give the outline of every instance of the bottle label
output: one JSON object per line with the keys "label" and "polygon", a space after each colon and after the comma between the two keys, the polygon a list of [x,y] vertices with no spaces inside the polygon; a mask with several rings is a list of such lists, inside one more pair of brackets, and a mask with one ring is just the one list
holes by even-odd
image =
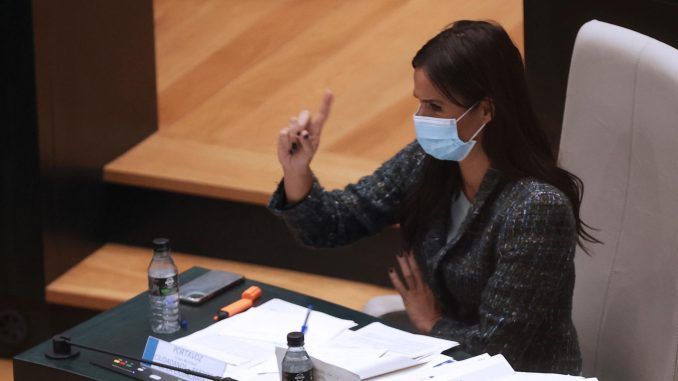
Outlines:
{"label": "bottle label", "polygon": [[313,379],[313,373],[312,369],[305,372],[293,373],[287,372],[283,372],[283,375],[282,380],[285,381],[312,381]]}
{"label": "bottle label", "polygon": [[154,296],[165,296],[177,293],[178,291],[178,279],[177,275],[166,278],[157,278],[149,277],[149,293]]}

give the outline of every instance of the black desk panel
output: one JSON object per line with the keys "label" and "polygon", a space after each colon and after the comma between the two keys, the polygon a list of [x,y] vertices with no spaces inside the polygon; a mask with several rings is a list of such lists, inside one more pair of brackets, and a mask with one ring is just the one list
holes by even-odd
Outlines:
{"label": "black desk panel", "polygon": [[[315,310],[327,313],[340,318],[354,320],[358,325],[357,329],[380,319],[329,302],[252,280],[247,279],[243,283],[199,306],[181,305],[181,317],[188,321],[188,329],[169,335],[153,334],[150,328],[150,310],[147,294],[143,293],[126,302],[103,313],[67,331],[64,335],[69,336],[73,342],[139,358],[150,335],[169,341],[185,336],[200,330],[213,323],[212,317],[219,308],[240,298],[241,293],[250,286],[257,285],[263,290],[262,296],[254,305],[258,305],[271,299],[278,298],[303,306],[312,304]],[[62,360],[52,360],[44,357],[44,351],[51,346],[51,339],[19,355],[14,358],[14,376],[16,381],[41,380],[59,381],[64,380],[110,380],[128,381],[128,378],[90,364],[90,360],[101,355],[85,350],[80,350],[80,355],[72,359]],[[209,270],[195,267],[179,275],[180,282],[185,283]],[[469,357],[459,351],[451,353],[455,358]]]}

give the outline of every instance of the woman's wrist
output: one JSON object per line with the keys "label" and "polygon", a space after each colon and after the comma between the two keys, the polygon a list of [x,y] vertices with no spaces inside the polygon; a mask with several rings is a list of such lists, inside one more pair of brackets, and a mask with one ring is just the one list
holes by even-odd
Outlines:
{"label": "woman's wrist", "polygon": [[292,171],[284,170],[284,184],[286,200],[288,204],[295,204],[301,201],[310,193],[313,182],[313,176],[309,166],[303,170],[299,171]]}
{"label": "woman's wrist", "polygon": [[417,329],[421,332],[425,334],[429,334],[441,318],[441,316],[436,316],[436,317],[429,319],[427,319],[427,321],[420,323]]}

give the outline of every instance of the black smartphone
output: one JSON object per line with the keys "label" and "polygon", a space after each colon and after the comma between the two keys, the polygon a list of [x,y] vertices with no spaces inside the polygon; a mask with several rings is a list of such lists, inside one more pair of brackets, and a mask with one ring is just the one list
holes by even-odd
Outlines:
{"label": "black smartphone", "polygon": [[211,270],[206,273],[184,284],[180,285],[179,290],[179,297],[181,302],[192,304],[200,304],[229,288],[241,283],[245,278],[241,275],[225,271],[215,270]]}

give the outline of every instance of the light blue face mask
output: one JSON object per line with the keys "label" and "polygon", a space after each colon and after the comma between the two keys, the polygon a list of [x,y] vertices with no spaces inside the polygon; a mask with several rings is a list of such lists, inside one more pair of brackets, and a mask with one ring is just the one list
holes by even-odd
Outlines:
{"label": "light blue face mask", "polygon": [[476,144],[475,138],[482,130],[486,124],[483,124],[473,136],[465,143],[458,135],[457,121],[460,120],[478,104],[477,102],[456,119],[451,119],[428,117],[415,114],[413,116],[417,140],[426,153],[440,160],[462,161],[466,158]]}

